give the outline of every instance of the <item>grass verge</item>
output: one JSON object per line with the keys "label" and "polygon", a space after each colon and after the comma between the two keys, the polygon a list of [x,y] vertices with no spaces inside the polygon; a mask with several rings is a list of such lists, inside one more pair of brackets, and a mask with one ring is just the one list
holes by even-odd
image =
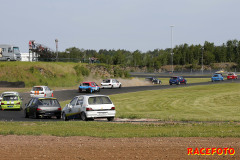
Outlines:
{"label": "grass verge", "polygon": [[218,84],[186,87],[182,87],[164,90],[143,91],[139,92],[120,94],[110,96],[116,107],[117,113],[116,117],[125,118],[153,118],[165,121],[240,121],[240,109],[239,105],[240,93],[240,83],[230,83],[226,84]]}
{"label": "grass verge", "polygon": [[34,135],[41,136],[39,135],[60,136],[66,137],[69,136],[85,136],[107,138],[113,138],[136,137],[240,137],[240,125],[236,123],[194,123],[172,124],[142,124],[120,123],[92,122],[73,121],[67,122],[0,122],[0,135]]}

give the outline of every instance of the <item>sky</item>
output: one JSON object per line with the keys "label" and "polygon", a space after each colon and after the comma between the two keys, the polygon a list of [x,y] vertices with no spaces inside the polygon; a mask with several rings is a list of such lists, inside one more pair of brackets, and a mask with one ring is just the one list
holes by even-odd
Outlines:
{"label": "sky", "polygon": [[[0,0],[1,4],[0,15],[1,19],[0,32],[0,44],[13,44],[19,46],[21,52],[25,53],[28,52],[28,41],[33,39],[37,43],[43,44],[56,51],[55,39],[58,39],[58,51],[64,51],[68,48],[73,47],[98,50],[101,49],[123,49],[131,51],[139,50],[143,52],[156,49],[163,49],[170,48],[172,44],[174,46],[186,43],[190,45],[203,45],[205,41],[220,45],[234,39],[240,40],[240,8],[240,0]],[[171,33],[171,25],[174,26]]]}

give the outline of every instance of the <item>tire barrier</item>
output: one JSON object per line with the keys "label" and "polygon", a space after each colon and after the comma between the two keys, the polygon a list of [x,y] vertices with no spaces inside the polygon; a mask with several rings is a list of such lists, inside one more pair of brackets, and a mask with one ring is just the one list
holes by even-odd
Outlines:
{"label": "tire barrier", "polygon": [[0,81],[0,88],[25,88],[25,83],[23,81],[13,82],[4,81]]}

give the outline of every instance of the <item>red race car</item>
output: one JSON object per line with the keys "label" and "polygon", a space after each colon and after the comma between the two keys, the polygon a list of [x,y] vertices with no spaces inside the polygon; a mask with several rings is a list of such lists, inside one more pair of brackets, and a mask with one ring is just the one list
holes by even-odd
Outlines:
{"label": "red race car", "polygon": [[229,73],[228,74],[227,78],[228,80],[233,79],[238,79],[238,77],[235,73],[231,72]]}

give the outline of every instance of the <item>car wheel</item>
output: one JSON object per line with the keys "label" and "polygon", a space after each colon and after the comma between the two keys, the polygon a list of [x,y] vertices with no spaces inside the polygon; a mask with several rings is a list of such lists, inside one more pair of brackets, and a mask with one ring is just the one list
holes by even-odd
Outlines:
{"label": "car wheel", "polygon": [[120,83],[119,88],[121,88],[122,87]]}
{"label": "car wheel", "polygon": [[[64,121],[68,121],[68,117],[66,115],[64,111],[62,114],[62,120]],[[57,116],[57,118],[58,118],[58,117]]]}
{"label": "car wheel", "polygon": [[181,82],[177,82],[177,85],[181,84],[179,83]]}
{"label": "car wheel", "polygon": [[172,83],[169,84],[172,85]]}
{"label": "car wheel", "polygon": [[91,93],[92,93],[92,89],[88,89],[88,92]]}
{"label": "car wheel", "polygon": [[113,85],[112,84],[111,89],[113,89]]}
{"label": "car wheel", "polygon": [[57,119],[61,119],[61,116],[57,116],[56,115]]}
{"label": "car wheel", "polygon": [[79,93],[83,92],[82,91],[82,89],[79,89]]}
{"label": "car wheel", "polygon": [[88,121],[88,120],[85,113],[83,112],[81,112],[81,119],[84,121]]}
{"label": "car wheel", "polygon": [[100,92],[100,88],[96,91],[99,92]]}
{"label": "car wheel", "polygon": [[39,117],[36,111],[34,114],[34,118],[36,119],[40,118]]}
{"label": "car wheel", "polygon": [[24,112],[24,116],[25,118],[29,118],[29,116],[26,110]]}
{"label": "car wheel", "polygon": [[114,117],[108,117],[107,120],[109,121],[113,121],[114,119]]}

